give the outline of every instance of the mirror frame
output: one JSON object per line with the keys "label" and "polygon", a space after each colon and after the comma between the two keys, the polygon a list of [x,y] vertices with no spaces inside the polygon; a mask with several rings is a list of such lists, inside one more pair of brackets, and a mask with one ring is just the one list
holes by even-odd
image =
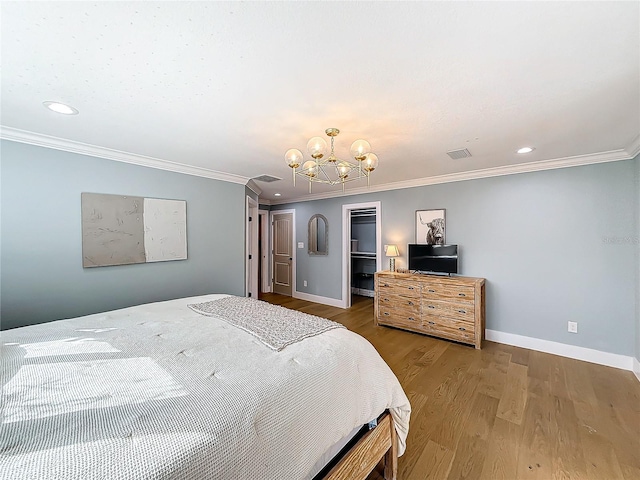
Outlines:
{"label": "mirror frame", "polygon": [[[310,219],[308,223],[308,236],[307,240],[308,248],[308,255],[321,255],[325,256],[328,255],[328,220],[324,215],[320,214],[314,214]],[[325,250],[321,252],[317,251],[313,251],[311,248],[312,228],[312,223],[315,219],[317,223],[317,221],[322,220],[325,225]]]}

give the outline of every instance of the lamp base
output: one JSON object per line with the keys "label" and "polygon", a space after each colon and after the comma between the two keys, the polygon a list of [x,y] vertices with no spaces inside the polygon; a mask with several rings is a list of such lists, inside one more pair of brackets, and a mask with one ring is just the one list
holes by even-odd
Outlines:
{"label": "lamp base", "polygon": [[395,258],[391,258],[390,261],[390,270],[391,272],[395,272]]}

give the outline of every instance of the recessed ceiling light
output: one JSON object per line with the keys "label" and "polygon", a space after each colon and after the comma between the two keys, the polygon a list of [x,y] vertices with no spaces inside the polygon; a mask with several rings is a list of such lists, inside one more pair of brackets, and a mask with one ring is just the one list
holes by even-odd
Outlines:
{"label": "recessed ceiling light", "polygon": [[49,109],[57,113],[68,115],[76,115],[80,112],[73,107],[62,103],[50,101],[46,101],[42,104]]}
{"label": "recessed ceiling light", "polygon": [[530,147],[523,147],[518,150],[517,151],[518,154],[523,154],[530,153],[536,148]]}
{"label": "recessed ceiling light", "polygon": [[274,196],[279,197],[281,196],[281,193],[275,193]]}

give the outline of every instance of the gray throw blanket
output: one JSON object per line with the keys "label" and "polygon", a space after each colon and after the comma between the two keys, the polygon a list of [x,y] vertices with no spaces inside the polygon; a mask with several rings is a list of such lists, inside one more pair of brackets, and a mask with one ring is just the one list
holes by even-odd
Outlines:
{"label": "gray throw blanket", "polygon": [[292,310],[255,299],[240,297],[228,297],[217,300],[196,304],[189,304],[188,307],[200,314],[218,318],[251,334],[271,349],[279,351],[292,344],[335,328],[345,328],[341,324],[316,316]]}

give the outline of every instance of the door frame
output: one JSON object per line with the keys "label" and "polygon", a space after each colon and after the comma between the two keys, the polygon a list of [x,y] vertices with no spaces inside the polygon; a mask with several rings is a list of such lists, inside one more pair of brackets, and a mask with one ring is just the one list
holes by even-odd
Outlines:
{"label": "door frame", "polygon": [[292,299],[295,295],[296,291],[296,279],[297,275],[296,260],[297,243],[296,228],[296,213],[295,209],[284,209],[280,210],[270,210],[270,231],[271,261],[270,260],[271,268],[271,279],[273,282],[274,262],[274,254],[273,250],[274,240],[273,241],[274,233],[273,217],[277,214],[283,214],[292,213],[292,260],[291,267],[292,271],[291,273]]}
{"label": "door frame", "polygon": [[376,271],[381,271],[383,267],[382,252],[382,233],[381,201],[369,202],[342,205],[342,230],[343,234],[342,243],[342,298],[343,308],[351,308],[351,302],[351,210],[367,208],[375,208],[376,212]]}
{"label": "door frame", "polygon": [[271,277],[269,256],[271,241],[269,234],[269,211],[260,209],[259,208],[258,213],[262,226],[260,234],[262,239],[262,247],[260,253],[260,259],[262,271],[262,277],[260,278],[261,292],[271,292]]}
{"label": "door frame", "polygon": [[[245,296],[257,299],[259,295],[258,284],[258,256],[261,252],[258,252],[258,202],[251,197],[247,195],[246,200],[245,235],[246,236],[245,251]],[[249,253],[250,251],[253,259],[249,260]]]}

